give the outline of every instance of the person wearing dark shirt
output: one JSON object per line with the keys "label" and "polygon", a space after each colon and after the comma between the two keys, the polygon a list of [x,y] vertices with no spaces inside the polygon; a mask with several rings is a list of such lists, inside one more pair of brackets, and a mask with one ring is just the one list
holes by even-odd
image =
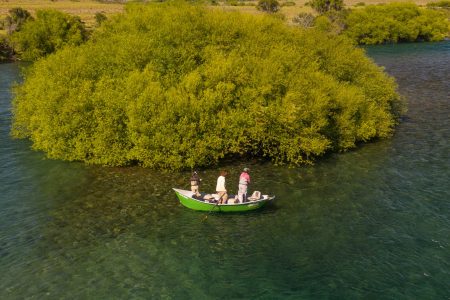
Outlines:
{"label": "person wearing dark shirt", "polygon": [[196,171],[194,171],[190,179],[191,188],[192,194],[193,192],[193,197],[195,197],[199,198],[201,195],[199,191],[199,187],[201,179],[200,178]]}

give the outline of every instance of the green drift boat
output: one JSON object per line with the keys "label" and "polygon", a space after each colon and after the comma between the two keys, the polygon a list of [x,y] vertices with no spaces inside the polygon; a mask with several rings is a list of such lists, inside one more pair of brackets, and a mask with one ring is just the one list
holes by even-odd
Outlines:
{"label": "green drift boat", "polygon": [[[258,209],[262,207],[271,201],[275,198],[275,196],[261,195],[259,199],[251,200],[247,202],[243,203],[218,204],[215,202],[210,202],[202,198],[206,195],[202,194],[201,199],[194,199],[192,191],[173,188],[179,200],[184,206],[194,210],[202,211],[225,212],[241,212]],[[217,194],[210,195],[216,199],[218,198]],[[230,195],[229,199],[233,198],[233,195]],[[251,197],[247,198],[250,199]]]}

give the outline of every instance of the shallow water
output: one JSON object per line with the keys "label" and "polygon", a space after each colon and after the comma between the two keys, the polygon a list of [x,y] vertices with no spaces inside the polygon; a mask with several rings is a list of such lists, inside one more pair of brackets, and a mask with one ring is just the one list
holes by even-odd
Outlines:
{"label": "shallow water", "polygon": [[[245,298],[270,299],[450,299],[450,146],[450,42],[371,47],[367,50],[370,56],[398,80],[400,91],[409,101],[409,110],[393,138],[364,145],[355,151],[328,157],[311,167],[289,169],[255,161],[244,163],[252,169],[253,189],[267,191],[277,195],[276,203],[258,212],[228,215],[210,214],[204,222],[205,214],[181,207],[170,187],[187,187],[189,173],[162,173],[139,168],[107,168],[49,160],[41,153],[32,151],[28,141],[13,140],[9,137],[11,84],[19,79],[19,66],[15,64],[0,64],[0,299],[46,298],[107,299],[138,299],[161,298],[168,299]],[[218,170],[202,170],[203,190],[213,190]],[[243,163],[231,163],[226,166],[230,173],[228,184],[232,191]]]}

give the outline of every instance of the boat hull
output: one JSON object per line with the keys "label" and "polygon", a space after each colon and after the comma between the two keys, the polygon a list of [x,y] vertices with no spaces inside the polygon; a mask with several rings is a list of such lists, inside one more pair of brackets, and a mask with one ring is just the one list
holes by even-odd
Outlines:
{"label": "boat hull", "polygon": [[181,204],[186,207],[195,210],[200,211],[223,212],[241,212],[255,210],[260,208],[264,206],[275,198],[273,195],[264,199],[244,203],[234,204],[224,204],[210,203],[195,199],[189,196],[188,196],[186,192],[191,193],[188,191],[178,189],[174,189],[175,192]]}

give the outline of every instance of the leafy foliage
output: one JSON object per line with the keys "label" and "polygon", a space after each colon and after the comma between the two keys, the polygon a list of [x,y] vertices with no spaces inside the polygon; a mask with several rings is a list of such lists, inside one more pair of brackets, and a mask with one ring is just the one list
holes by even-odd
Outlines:
{"label": "leafy foliage", "polygon": [[78,45],[82,43],[86,40],[87,36],[84,26],[78,17],[73,16],[54,10],[42,10],[37,12],[36,19],[26,22],[19,31],[14,32],[11,37],[11,41],[15,51],[19,53],[22,59],[27,60],[35,60],[54,52],[62,48],[67,45]]}
{"label": "leafy foliage", "polygon": [[101,24],[102,23],[107,20],[107,16],[103,13],[101,12],[97,12],[95,15],[96,26],[100,26]]}
{"label": "leafy foliage", "polygon": [[394,3],[385,5],[371,5],[351,12],[347,17],[345,22],[347,27],[345,34],[360,44],[377,44],[389,42],[418,41],[416,40],[431,41],[436,41],[444,39],[447,35],[449,30],[449,23],[447,18],[444,13],[434,10],[420,8],[416,5],[411,3]]}
{"label": "leafy foliage", "polygon": [[442,0],[440,1],[427,3],[426,6],[432,8],[444,8],[449,9],[450,7],[450,1],[448,0]]}
{"label": "leafy foliage", "polygon": [[330,11],[338,11],[344,8],[344,1],[342,0],[312,0],[307,3],[312,7],[312,8],[320,14],[323,14]]}
{"label": "leafy foliage", "polygon": [[7,34],[11,34],[16,31],[20,31],[22,27],[25,23],[26,22],[33,19],[30,13],[26,10],[19,7],[15,8],[13,8],[9,10],[9,15],[4,19],[3,24],[7,32]]}
{"label": "leafy foliage", "polygon": [[10,47],[9,42],[5,36],[0,36],[0,62],[8,61],[14,58],[14,52],[12,48]]}
{"label": "leafy foliage", "polygon": [[314,19],[314,25],[316,29],[322,31],[327,32],[331,32],[333,28],[333,25],[331,21],[328,17],[324,15],[320,15]]}
{"label": "leafy foliage", "polygon": [[295,6],[296,4],[296,2],[292,1],[284,1],[286,2],[282,2],[281,5],[282,7]]}
{"label": "leafy foliage", "polygon": [[280,5],[278,1],[276,0],[259,0],[257,6],[258,9],[262,11],[270,13],[274,13],[278,11],[280,9]]}
{"label": "leafy foliage", "polygon": [[147,5],[129,4],[124,15],[112,18],[98,29],[87,43],[77,47],[69,47],[35,63],[26,74],[24,83],[15,89],[13,136],[32,139],[34,148],[45,151],[49,157],[108,165],[138,164],[151,168],[176,169],[213,165],[224,158],[248,155],[267,157],[278,163],[300,164],[309,162],[328,151],[344,151],[353,147],[358,142],[391,135],[402,106],[393,80],[344,37],[331,38],[325,33],[291,27],[272,17],[244,15],[234,12],[213,11],[178,3],[164,3]]}
{"label": "leafy foliage", "polygon": [[319,30],[335,34],[340,34],[344,27],[343,20],[348,11],[344,8],[344,4],[343,0],[312,0],[306,3],[306,4],[312,7],[315,11],[319,13],[319,16],[313,20],[314,22],[314,26]]}

